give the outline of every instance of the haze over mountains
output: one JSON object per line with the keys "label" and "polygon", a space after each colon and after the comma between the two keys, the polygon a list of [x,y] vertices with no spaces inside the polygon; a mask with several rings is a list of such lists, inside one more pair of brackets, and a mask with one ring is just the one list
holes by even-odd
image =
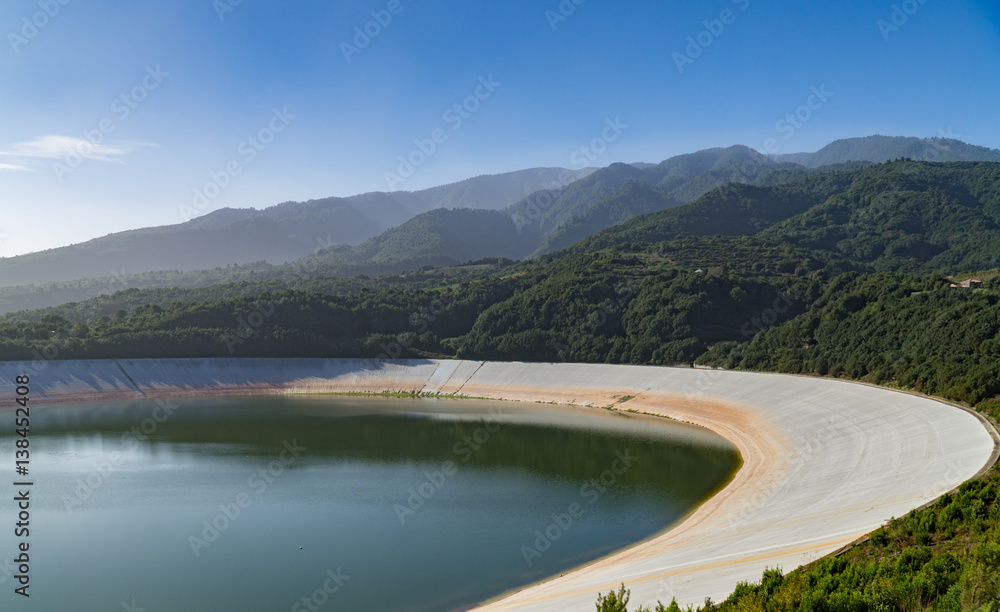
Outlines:
{"label": "haze over mountains", "polygon": [[224,209],[215,211],[182,224],[125,231],[70,246],[0,259],[0,287],[132,274],[161,270],[201,270],[259,261],[278,264],[299,259],[328,246],[338,244],[358,244],[419,214],[441,207],[469,207],[488,210],[500,209],[546,186],[587,176],[593,169],[536,168],[502,174],[482,176],[417,192],[370,193],[344,198],[333,197],[305,202],[288,202],[264,209]]}
{"label": "haze over mountains", "polygon": [[[826,213],[812,213],[812,220],[846,213],[826,200],[851,191],[856,181],[869,180],[864,173],[853,175],[845,185],[835,179],[874,163],[900,158],[939,161],[1000,161],[1000,152],[950,139],[872,137],[837,141],[815,153],[769,157],[741,145],[676,156],[657,164],[615,164],[596,170],[534,169],[473,179],[419,192],[378,193],[278,205],[264,210],[220,210],[180,225],[123,232],[77,245],[0,260],[0,312],[49,306],[131,287],[205,286],[222,282],[306,274],[369,275],[389,274],[426,266],[447,266],[489,257],[521,259],[567,249],[594,249],[628,240],[660,240],[687,235],[749,235],[762,232],[826,202]],[[971,260],[943,243],[936,230],[912,231],[889,245],[881,245],[879,233],[865,238],[898,253],[910,253],[941,264],[960,265]],[[810,250],[826,244],[822,228],[789,230],[799,245]],[[939,206],[921,200],[917,206],[924,218],[952,210],[953,201],[939,198]],[[847,214],[846,230],[860,235],[886,220],[856,219]],[[989,216],[968,214],[963,222],[981,224],[997,223]],[[215,272],[139,274],[159,270],[211,270]],[[919,190],[901,183],[892,188],[900,193]],[[948,220],[950,231],[960,231],[962,224]],[[300,259],[308,265],[281,266]],[[877,188],[865,182],[865,193]],[[256,263],[228,269],[226,265]],[[934,183],[921,189],[942,188]]]}

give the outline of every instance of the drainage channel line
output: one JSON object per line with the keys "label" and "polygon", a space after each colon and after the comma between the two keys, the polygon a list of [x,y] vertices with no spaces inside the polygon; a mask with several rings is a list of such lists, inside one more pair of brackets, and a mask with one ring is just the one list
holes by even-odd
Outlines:
{"label": "drainage channel line", "polygon": [[117,359],[112,359],[112,362],[120,369],[122,373],[135,390],[139,393],[144,397],[148,396],[137,384],[127,372]]}

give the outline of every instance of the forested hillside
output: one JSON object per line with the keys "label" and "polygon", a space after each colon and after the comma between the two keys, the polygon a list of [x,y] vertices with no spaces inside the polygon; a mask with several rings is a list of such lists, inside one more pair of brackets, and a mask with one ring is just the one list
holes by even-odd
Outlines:
{"label": "forested hillside", "polygon": [[575,252],[676,238],[681,236],[738,235],[763,235],[812,250],[821,250],[878,270],[946,273],[990,267],[1000,252],[1000,164],[984,162],[935,163],[904,160],[852,170],[806,174],[777,185],[762,187],[732,184],[716,189],[687,206],[641,216],[593,236],[569,248]]}
{"label": "forested hillside", "polygon": [[565,188],[537,193],[510,207],[508,211],[522,231],[531,231],[542,237],[533,254],[540,255],[560,249],[586,237],[636,216],[685,204],[720,186],[730,183],[754,183],[763,180],[773,172],[798,168],[792,164],[778,164],[744,145],[726,148],[718,148],[672,157],[658,164],[640,166],[614,163]]}

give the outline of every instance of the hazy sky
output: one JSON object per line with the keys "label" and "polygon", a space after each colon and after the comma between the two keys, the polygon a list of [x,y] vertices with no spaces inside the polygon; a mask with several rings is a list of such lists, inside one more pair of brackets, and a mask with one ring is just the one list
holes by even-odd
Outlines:
{"label": "hazy sky", "polygon": [[[744,0],[511,0],[487,2],[472,0],[142,0],[4,0],[0,5],[0,212],[0,257],[35,251],[136,227],[169,224],[225,206],[262,208],[281,202],[388,189],[419,189],[478,175],[538,166],[606,165],[614,161],[659,161],[675,154],[740,143],[760,149],[772,138],[783,153],[815,150],[834,139],[875,133],[929,137],[949,133],[974,144],[999,148],[1000,9],[995,1],[932,0],[819,2]],[[418,163],[400,169],[400,155]]]}

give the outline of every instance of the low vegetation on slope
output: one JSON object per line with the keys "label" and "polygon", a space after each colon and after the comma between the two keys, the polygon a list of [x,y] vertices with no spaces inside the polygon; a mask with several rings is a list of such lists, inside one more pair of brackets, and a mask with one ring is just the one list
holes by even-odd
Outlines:
{"label": "low vegetation on slope", "polygon": [[[966,482],[955,494],[945,495],[928,508],[913,511],[877,530],[865,541],[838,556],[821,559],[785,575],[777,568],[766,570],[758,583],[740,583],[726,601],[716,604],[708,602],[696,609],[700,612],[872,612],[883,610],[947,612],[977,611],[995,612],[1000,606],[1000,471],[994,469],[983,477]],[[627,590],[599,596],[597,611],[627,612]],[[675,601],[649,612],[681,612]]]}
{"label": "low vegetation on slope", "polygon": [[845,274],[830,282],[802,316],[763,330],[749,341],[737,344],[719,343],[697,360],[702,363],[741,369],[842,376],[918,391],[994,411],[993,397],[1000,395],[1000,293],[997,281],[988,281],[986,289],[951,288],[948,279],[903,276],[887,273],[868,275]]}

